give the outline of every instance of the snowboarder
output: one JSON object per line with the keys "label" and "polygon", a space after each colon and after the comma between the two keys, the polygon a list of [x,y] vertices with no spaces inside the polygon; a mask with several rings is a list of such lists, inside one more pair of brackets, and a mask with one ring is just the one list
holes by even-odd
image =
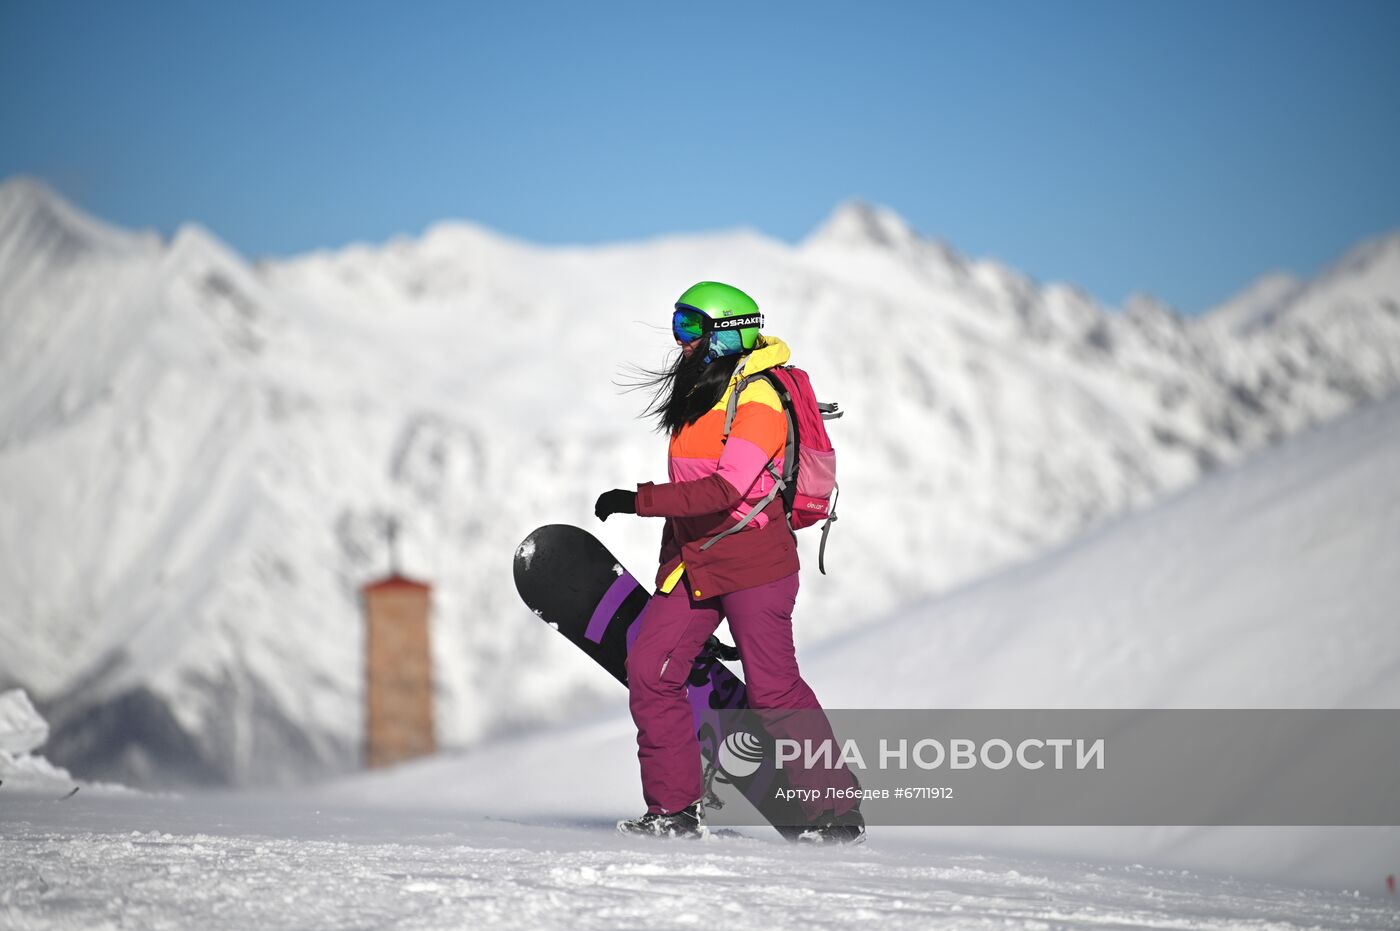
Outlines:
{"label": "snowboarder", "polygon": [[[742,390],[727,440],[724,433],[729,397],[743,376],[788,363],[790,352],[784,341],[759,334],[763,319],[753,298],[731,285],[706,280],[684,291],[675,306],[671,327],[681,354],[668,370],[646,373],[641,386],[656,392],[646,412],[669,437],[669,482],[608,491],[598,497],[594,513],[601,520],[618,513],[665,517],[656,587],[626,661],[630,707],[637,730],[645,814],[617,824],[621,833],[669,836],[702,836],[705,832],[700,751],[684,689],[693,660],[722,619],[727,618],[743,663],[751,708],[820,710],[819,701],[800,675],[793,646],[792,615],[798,588],[799,557],[781,496],[768,497],[775,481],[766,466],[783,459],[788,427],[780,397],[765,378],[752,379]],[[855,800],[843,797],[815,804],[807,813],[812,825],[801,838],[818,843],[863,841],[864,825]],[[844,788],[855,784],[843,769],[838,776]],[[770,499],[759,513],[749,513],[766,496]]]}

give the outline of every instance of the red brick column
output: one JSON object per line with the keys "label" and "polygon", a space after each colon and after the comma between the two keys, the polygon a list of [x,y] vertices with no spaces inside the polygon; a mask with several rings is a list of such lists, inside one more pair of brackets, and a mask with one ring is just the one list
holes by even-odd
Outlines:
{"label": "red brick column", "polygon": [[396,575],[363,588],[366,617],[366,724],[365,763],[370,768],[385,766],[435,752],[431,650],[429,639],[430,587]]}

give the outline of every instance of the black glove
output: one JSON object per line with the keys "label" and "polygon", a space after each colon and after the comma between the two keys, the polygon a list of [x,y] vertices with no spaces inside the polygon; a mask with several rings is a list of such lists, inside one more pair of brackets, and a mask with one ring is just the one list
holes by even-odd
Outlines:
{"label": "black glove", "polygon": [[636,514],[636,492],[622,489],[615,489],[605,492],[599,496],[595,505],[595,515],[601,520],[605,520],[609,515],[619,513]]}

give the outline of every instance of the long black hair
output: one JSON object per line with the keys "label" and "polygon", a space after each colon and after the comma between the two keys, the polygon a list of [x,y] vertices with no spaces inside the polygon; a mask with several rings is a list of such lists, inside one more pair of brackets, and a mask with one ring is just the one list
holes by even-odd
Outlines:
{"label": "long black hair", "polygon": [[629,390],[649,391],[653,397],[639,417],[655,417],[657,432],[675,435],[685,426],[694,423],[720,400],[742,356],[736,355],[719,358],[707,363],[705,359],[705,348],[700,346],[688,357],[678,350],[675,361],[668,367],[658,370],[633,366],[631,373],[634,379],[621,384]]}

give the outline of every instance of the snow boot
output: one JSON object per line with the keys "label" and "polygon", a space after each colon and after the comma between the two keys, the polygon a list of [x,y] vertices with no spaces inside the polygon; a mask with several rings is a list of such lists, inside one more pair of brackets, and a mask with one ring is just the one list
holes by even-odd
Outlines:
{"label": "snow boot", "polygon": [[829,815],[800,833],[797,838],[798,843],[815,845],[848,844],[854,845],[864,843],[866,835],[865,821],[857,808],[840,816]]}
{"label": "snow boot", "polygon": [[708,831],[703,822],[703,811],[698,801],[680,811],[667,814],[648,812],[636,818],[617,822],[617,831],[621,834],[632,836],[647,836],[696,839],[702,838],[708,835]]}

